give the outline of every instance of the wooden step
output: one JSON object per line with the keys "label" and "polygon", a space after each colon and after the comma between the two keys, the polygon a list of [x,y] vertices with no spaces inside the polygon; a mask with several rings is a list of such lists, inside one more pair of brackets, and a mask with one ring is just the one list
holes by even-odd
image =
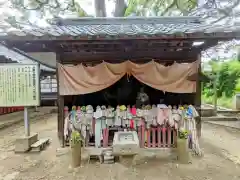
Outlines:
{"label": "wooden step", "polygon": [[38,141],[31,145],[31,151],[34,152],[39,152],[43,150],[44,148],[45,150],[45,148],[50,142],[48,138],[43,138],[45,139],[39,139]]}

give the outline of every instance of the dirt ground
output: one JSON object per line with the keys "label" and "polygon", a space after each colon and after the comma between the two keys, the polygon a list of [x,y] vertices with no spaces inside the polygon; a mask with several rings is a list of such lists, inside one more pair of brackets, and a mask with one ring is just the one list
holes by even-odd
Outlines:
{"label": "dirt ground", "polygon": [[70,156],[65,149],[64,151],[60,149],[57,137],[57,115],[54,114],[43,119],[34,121],[31,126],[31,131],[34,132],[39,133],[39,137],[47,137],[51,138],[51,143],[47,149],[39,154],[14,154],[14,141],[17,136],[21,136],[24,131],[23,125],[19,124],[0,131],[0,180],[60,180],[58,179],[67,180],[96,180],[100,179],[109,180],[142,180],[146,179],[151,180],[220,180],[240,180],[240,166],[236,163],[240,162],[239,146],[240,132],[227,129],[221,128],[206,124],[203,125],[203,133],[201,143],[204,153],[204,157],[193,157],[193,164],[183,165],[173,162],[162,160],[153,160],[134,166],[128,166],[118,163],[112,165],[108,165],[96,163],[86,164],[79,168],[75,169],[70,168]]}

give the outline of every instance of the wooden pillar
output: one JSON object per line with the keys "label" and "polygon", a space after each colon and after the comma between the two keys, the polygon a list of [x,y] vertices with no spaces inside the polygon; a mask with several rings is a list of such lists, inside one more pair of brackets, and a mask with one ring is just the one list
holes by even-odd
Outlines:
{"label": "wooden pillar", "polygon": [[[201,136],[201,125],[202,127],[201,122],[201,90],[202,90],[201,86],[201,82],[200,78],[201,74],[201,63],[200,64],[198,70],[198,74],[196,82],[196,89],[195,102],[195,106],[200,116],[196,118],[196,129],[198,138],[202,137]],[[199,54],[197,60],[199,60],[201,62],[201,54]]]}
{"label": "wooden pillar", "polygon": [[60,89],[59,76],[59,68],[58,63],[61,63],[61,57],[60,53],[56,53],[56,60],[57,66],[56,64],[57,70],[56,76],[57,78],[57,96],[58,112],[58,135],[59,141],[61,146],[63,147],[65,146],[64,131],[64,96],[61,96],[60,94],[59,87]]}

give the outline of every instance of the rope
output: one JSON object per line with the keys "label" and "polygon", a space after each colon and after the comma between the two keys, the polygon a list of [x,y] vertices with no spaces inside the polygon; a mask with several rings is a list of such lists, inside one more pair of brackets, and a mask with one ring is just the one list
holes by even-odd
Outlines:
{"label": "rope", "polygon": [[82,134],[85,139],[86,134],[85,136],[86,133],[85,131],[86,129],[86,125],[85,125],[81,123],[80,122],[80,126],[79,130],[78,128],[76,128],[77,121],[76,123],[76,114],[72,112],[75,112],[73,111],[72,111],[65,117],[64,122],[64,135],[65,139],[67,139],[72,131],[72,130],[76,130],[76,131],[80,132],[81,136]]}
{"label": "rope", "polygon": [[202,155],[201,148],[200,150],[199,140],[197,135],[196,126],[196,122],[195,118],[191,117],[191,118],[189,117],[185,119],[184,118],[183,127],[184,129],[188,130],[191,134],[192,146],[192,150],[198,155]]}
{"label": "rope", "polygon": [[193,150],[197,155],[201,155],[202,154],[201,151],[199,143],[199,140],[197,135],[196,126],[196,122],[195,118],[193,118],[191,119],[192,129],[192,133],[191,131],[192,135],[192,138]]}
{"label": "rope", "polygon": [[130,82],[130,78],[131,74],[128,72],[126,73],[127,79],[127,81]]}

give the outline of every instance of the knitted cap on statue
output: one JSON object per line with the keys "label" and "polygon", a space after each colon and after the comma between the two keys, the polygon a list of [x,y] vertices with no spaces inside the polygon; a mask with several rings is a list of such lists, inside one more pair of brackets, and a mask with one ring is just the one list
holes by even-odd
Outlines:
{"label": "knitted cap on statue", "polygon": [[125,105],[122,105],[119,107],[121,111],[125,111],[127,109]]}
{"label": "knitted cap on statue", "polygon": [[131,108],[131,112],[133,116],[136,116],[137,114],[137,110],[135,106],[134,106]]}
{"label": "knitted cap on statue", "polygon": [[121,125],[121,120],[120,115],[121,115],[120,111],[120,107],[118,106],[117,105],[116,110],[115,121],[115,125],[117,126],[121,126],[122,124]]}
{"label": "knitted cap on statue", "polygon": [[90,114],[91,113],[93,113],[93,107],[91,105],[87,105],[86,108],[86,112]]}
{"label": "knitted cap on statue", "polygon": [[82,112],[86,112],[86,106],[82,106],[81,109]]}
{"label": "knitted cap on statue", "polygon": [[168,107],[168,106],[164,104],[158,104],[157,107],[163,109],[169,108]]}
{"label": "knitted cap on statue", "polygon": [[192,116],[195,117],[199,117],[199,113],[198,112],[195,108],[194,106],[190,105],[189,106],[189,110],[190,108],[192,112]]}
{"label": "knitted cap on statue", "polygon": [[100,106],[97,106],[96,111],[95,113],[94,111],[94,118],[96,118],[97,119],[102,117],[102,110]]}

